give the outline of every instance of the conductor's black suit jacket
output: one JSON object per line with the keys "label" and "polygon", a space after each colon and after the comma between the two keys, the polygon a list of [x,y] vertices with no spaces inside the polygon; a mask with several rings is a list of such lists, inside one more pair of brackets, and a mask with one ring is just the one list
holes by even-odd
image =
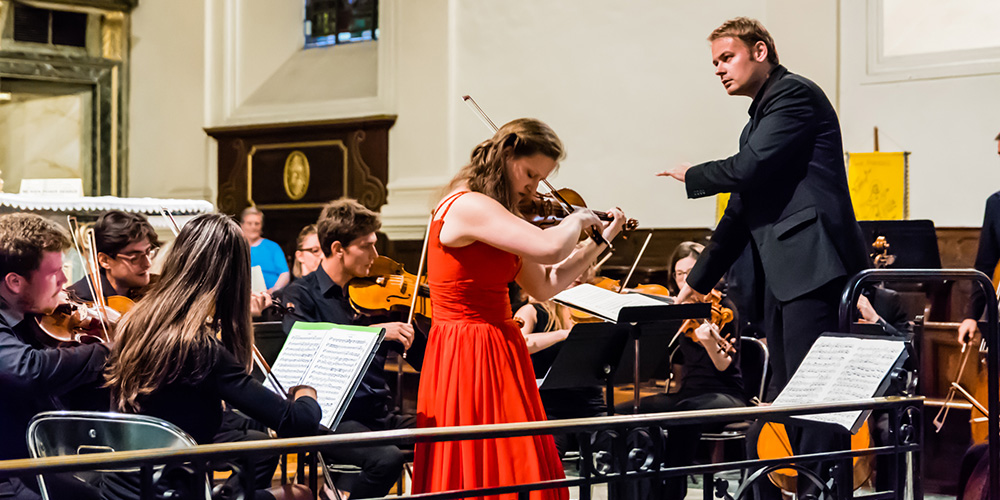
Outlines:
{"label": "conductor's black suit jacket", "polygon": [[868,266],[868,256],[860,229],[856,221],[848,190],[839,122],[832,105],[819,87],[809,80],[789,72],[782,66],[776,66],[749,107],[750,120],[742,132],[739,152],[731,157],[694,166],[686,172],[686,189],[690,199],[725,192],[733,193],[710,243],[686,280],[693,289],[702,293],[710,291],[748,244],[755,245],[755,258],[759,259],[767,286],[779,301],[787,302],[810,292],[839,277],[851,276]]}

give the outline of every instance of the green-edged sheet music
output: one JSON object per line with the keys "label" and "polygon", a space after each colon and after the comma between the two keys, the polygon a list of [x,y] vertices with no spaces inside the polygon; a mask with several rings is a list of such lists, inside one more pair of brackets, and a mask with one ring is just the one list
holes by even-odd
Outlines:
{"label": "green-edged sheet music", "polygon": [[324,323],[295,322],[272,368],[272,372],[284,390],[297,385],[307,385],[316,389],[322,413],[321,423],[331,429],[335,429],[369,365],[385,334],[385,330],[380,328]]}

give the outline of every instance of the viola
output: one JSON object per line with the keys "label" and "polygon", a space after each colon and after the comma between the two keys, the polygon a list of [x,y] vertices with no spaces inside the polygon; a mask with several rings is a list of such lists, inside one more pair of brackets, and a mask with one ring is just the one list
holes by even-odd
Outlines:
{"label": "viola", "polygon": [[431,306],[429,289],[424,276],[420,281],[420,285],[416,284],[416,276],[405,271],[403,265],[385,256],[379,256],[375,260],[367,277],[351,279],[347,286],[348,295],[352,305],[358,312],[369,315],[397,309],[410,309],[414,291],[417,295],[413,313],[431,319]]}
{"label": "viola", "polygon": [[[563,188],[555,191],[563,200],[569,203],[568,207],[560,202],[556,195],[549,193],[545,194],[536,193],[534,197],[522,201],[518,206],[518,210],[524,218],[536,226],[544,228],[553,226],[559,223],[572,212],[567,211],[586,208],[586,204],[581,196],[573,190],[568,188]],[[633,231],[639,226],[636,219],[628,218],[623,227],[623,231]],[[613,216],[607,212],[591,210],[601,221],[613,221]]]}
{"label": "viola", "polygon": [[113,340],[113,331],[122,316],[134,306],[134,302],[124,296],[113,296],[105,298],[106,304],[102,310],[100,306],[80,299],[64,291],[60,303],[52,313],[36,318],[37,323],[41,331],[45,336],[40,338],[43,344],[52,347],[107,342]]}
{"label": "viola", "polygon": [[[720,330],[727,324],[733,320],[734,314],[732,310],[721,305],[722,296],[720,291],[714,289],[705,296],[704,301],[711,305],[711,323],[717,326]],[[701,324],[703,320],[689,319],[684,321],[679,330],[683,332],[687,337],[696,342],[698,341],[695,331]],[[731,355],[736,352],[731,340],[726,336],[719,336],[716,341],[721,352],[725,352]]]}

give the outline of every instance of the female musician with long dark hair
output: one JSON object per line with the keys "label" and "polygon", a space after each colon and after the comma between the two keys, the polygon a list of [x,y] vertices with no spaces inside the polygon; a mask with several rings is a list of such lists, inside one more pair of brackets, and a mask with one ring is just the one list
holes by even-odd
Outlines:
{"label": "female musician with long dark hair", "polygon": [[[479,144],[472,152],[470,163],[458,173],[432,219],[428,243],[428,277],[434,309],[434,319],[425,355],[418,396],[418,427],[426,427],[536,421],[545,419],[525,341],[512,317],[506,284],[515,280],[529,295],[544,301],[563,289],[592,263],[603,246],[592,242],[576,247],[582,229],[599,226],[608,242],[619,233],[625,218],[619,209],[613,210],[614,220],[605,227],[590,211],[578,211],[554,227],[543,230],[517,217],[517,203],[535,195],[538,183],[554,171],[563,154],[562,142],[546,124],[532,119],[518,119],[504,125],[493,137]],[[422,444],[416,446],[414,492],[425,492],[519,484],[563,477],[562,466],[550,435],[511,438]],[[550,490],[534,494],[531,498],[566,498],[566,490]]]}
{"label": "female musician with long dark hair", "polygon": [[[154,416],[174,423],[201,443],[211,443],[221,421],[223,401],[286,437],[317,433],[321,413],[311,387],[296,391],[292,400],[287,400],[263,387],[250,376],[253,333],[250,322],[250,270],[249,247],[238,225],[227,216],[220,214],[205,214],[197,217],[184,226],[174,243],[162,269],[161,278],[118,326],[117,338],[105,376],[117,410]],[[106,492],[110,497],[133,497],[137,488],[129,476],[114,476],[107,479]],[[268,498],[274,492],[258,491],[255,498]]]}

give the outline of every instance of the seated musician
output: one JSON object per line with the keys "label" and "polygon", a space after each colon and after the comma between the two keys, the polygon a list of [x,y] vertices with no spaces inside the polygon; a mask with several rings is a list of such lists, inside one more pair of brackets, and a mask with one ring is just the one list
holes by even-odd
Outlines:
{"label": "seated musician", "polygon": [[[211,444],[221,425],[224,403],[273,429],[281,438],[318,434],[321,414],[314,389],[306,387],[291,388],[291,399],[286,399],[264,387],[250,376],[253,335],[250,320],[250,249],[238,225],[223,214],[205,214],[192,219],[180,232],[165,260],[161,277],[118,326],[116,342],[104,377],[112,393],[114,406],[118,411],[150,415],[174,423],[200,443]],[[107,498],[136,498],[140,479],[131,473],[105,476],[103,490]],[[307,490],[287,485],[280,490],[256,490],[252,498],[310,497]]]}
{"label": "seated musician", "polygon": [[[677,340],[683,374],[680,390],[645,397],[640,400],[638,411],[642,413],[729,408],[747,406],[747,399],[739,366],[739,342],[737,328],[732,327],[738,323],[735,319],[727,325],[722,334],[727,334],[734,349],[731,354],[719,346],[720,333],[715,325],[705,323],[694,331],[695,340],[681,334]],[[691,427],[670,427],[665,445],[666,455],[666,466],[675,467],[692,464],[700,437],[700,430],[697,426]],[[704,248],[700,243],[682,242],[674,251],[670,261],[673,278],[668,284],[672,294],[676,294],[685,284],[687,275],[693,267]],[[686,476],[665,479],[665,499],[683,499],[686,493]],[[616,413],[633,413],[633,403],[629,402],[616,406]]]}
{"label": "seated musician", "polygon": [[315,271],[319,266],[323,256],[322,250],[320,246],[315,223],[302,228],[297,238],[292,271],[292,281],[303,277]]}
{"label": "seated musician", "polygon": [[[525,338],[535,371],[536,377],[541,378],[552,364],[559,349],[557,345],[568,337],[570,330],[575,322],[569,308],[550,300],[542,302],[529,300],[529,302],[517,310],[514,316],[524,321],[521,330]],[[539,390],[546,416],[550,420],[595,417],[605,415],[607,411],[601,385],[566,389]],[[554,434],[554,438],[557,449],[562,457],[576,445],[574,434]],[[595,273],[592,266],[570,286],[591,280]]]}
{"label": "seated musician", "polygon": [[[100,271],[102,292],[105,297],[118,295],[133,299],[137,297],[136,292],[149,285],[151,261],[160,245],[156,232],[143,215],[112,210],[101,214],[94,226],[94,236],[97,261]],[[69,287],[77,297],[87,301],[95,300],[86,276]]]}
{"label": "seated musician", "polygon": [[[415,417],[397,413],[386,380],[384,366],[388,349],[394,349],[401,352],[410,346],[414,333],[413,326],[400,322],[376,323],[379,319],[359,316],[351,307],[347,294],[347,283],[354,278],[367,276],[378,253],[375,248],[376,232],[381,226],[378,214],[350,199],[340,199],[325,206],[317,222],[317,232],[324,257],[316,271],[296,281],[285,290],[284,302],[295,308],[283,318],[286,334],[296,321],[367,325],[386,328],[385,341],[378,350],[335,432],[346,433],[415,427]],[[352,486],[345,488],[353,499],[385,496],[401,473],[404,454],[394,445],[377,447],[343,448],[322,453],[327,462],[360,466],[362,470]]]}
{"label": "seated musician", "polygon": [[[67,280],[62,268],[63,252],[71,246],[66,232],[55,224],[37,215],[19,213],[0,216],[0,365],[0,427],[0,460],[29,458],[25,437],[29,421],[36,414],[43,411],[69,409],[62,398],[69,393],[99,384],[108,353],[108,346],[101,343],[53,347],[42,339],[36,321],[38,315],[52,313],[59,301],[59,294]],[[27,499],[40,498],[37,480],[0,479],[0,498]],[[83,498],[74,491],[64,498]],[[54,485],[49,481],[50,493],[55,496],[51,489]]]}

